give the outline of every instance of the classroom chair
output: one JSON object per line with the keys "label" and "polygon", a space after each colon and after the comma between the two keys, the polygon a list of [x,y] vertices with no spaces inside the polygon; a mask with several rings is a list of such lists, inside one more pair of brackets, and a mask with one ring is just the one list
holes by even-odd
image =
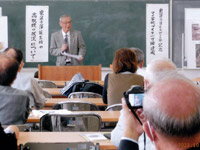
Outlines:
{"label": "classroom chair", "polygon": [[[115,104],[108,106],[105,111],[120,111],[122,108],[122,104]],[[102,126],[103,130],[108,130],[108,131],[113,129],[116,125],[118,123],[114,122],[111,122],[107,123],[103,123],[103,128]]]}
{"label": "classroom chair", "polygon": [[68,98],[102,98],[102,95],[98,94],[99,93],[87,92],[73,92],[69,94]]}
{"label": "classroom chair", "polygon": [[54,105],[53,108],[56,109],[56,108],[59,109],[66,109],[70,111],[98,111],[99,109],[97,105],[96,107],[96,104],[90,102],[76,101],[62,101],[64,102],[60,102]]}
{"label": "classroom chair", "polygon": [[66,131],[64,132],[71,131],[100,131],[101,127],[101,122],[102,124],[101,118],[99,115],[93,112],[85,112],[87,113],[80,112],[82,113],[76,112],[78,113],[72,112],[68,112],[70,113],[60,114],[46,114],[40,118],[40,131],[50,131],[57,132]]}
{"label": "classroom chair", "polygon": [[121,103],[119,104],[115,104],[111,105],[106,108],[106,111],[120,111],[122,108],[122,104]]}

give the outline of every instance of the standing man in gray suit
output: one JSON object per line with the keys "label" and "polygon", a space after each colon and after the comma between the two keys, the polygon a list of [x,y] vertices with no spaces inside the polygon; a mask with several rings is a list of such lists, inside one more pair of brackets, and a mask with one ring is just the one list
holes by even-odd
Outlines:
{"label": "standing man in gray suit", "polygon": [[[84,56],[86,52],[86,48],[85,43],[82,36],[81,32],[76,30],[71,30],[72,22],[71,17],[67,15],[63,15],[60,17],[60,21],[59,23],[62,29],[61,30],[54,33],[52,33],[51,37],[50,54],[57,57],[56,65],[58,66],[69,65],[83,65],[83,62]],[[66,54],[70,54],[78,56],[76,58],[70,56],[66,56]]]}

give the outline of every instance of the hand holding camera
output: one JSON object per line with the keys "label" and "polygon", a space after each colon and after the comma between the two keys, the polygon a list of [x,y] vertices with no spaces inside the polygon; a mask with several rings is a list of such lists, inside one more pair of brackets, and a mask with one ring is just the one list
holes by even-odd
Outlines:
{"label": "hand holding camera", "polygon": [[139,117],[138,116],[138,115],[142,117],[143,120],[144,117],[141,116],[143,115],[142,110],[137,110],[137,114],[134,110],[134,109],[138,109],[143,108],[143,101],[144,93],[144,89],[143,87],[138,85],[135,85],[131,87],[128,91],[124,92],[124,97],[128,107],[135,116],[142,126],[142,123]]}

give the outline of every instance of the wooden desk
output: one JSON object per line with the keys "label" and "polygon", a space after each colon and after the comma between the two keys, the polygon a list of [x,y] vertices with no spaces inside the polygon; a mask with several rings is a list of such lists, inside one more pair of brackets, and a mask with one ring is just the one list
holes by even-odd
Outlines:
{"label": "wooden desk", "polygon": [[87,65],[81,66],[48,66],[40,65],[39,63],[38,68],[38,74],[39,80],[43,80],[60,81],[67,81],[71,80],[74,75],[80,72],[84,79],[89,80],[101,80],[101,71],[102,65],[93,65],[85,66]]}
{"label": "wooden desk", "polygon": [[[100,115],[102,119],[102,122],[117,122],[119,118],[120,114],[120,111],[91,111],[94,112]],[[39,123],[40,121],[40,117],[36,116],[34,116],[31,114],[30,114],[27,120],[27,123]],[[82,112],[80,111],[74,111],[77,112]],[[88,111],[83,111],[86,112]]]}
{"label": "wooden desk", "polygon": [[98,106],[104,106],[104,107],[108,105],[106,104],[104,104],[102,98],[72,98],[74,99],[70,98],[48,98],[45,104],[46,107],[51,107],[57,103],[59,102],[68,101],[77,101],[90,102],[96,104]]}
{"label": "wooden desk", "polygon": [[[61,88],[65,86],[65,82],[67,81],[51,81],[54,82],[56,84],[58,88]],[[104,81],[96,80],[94,81],[90,81],[93,82],[97,83],[103,86],[104,85]]]}
{"label": "wooden desk", "polygon": [[[87,140],[79,134],[89,133],[91,132],[20,132],[18,141],[18,145],[23,144],[30,142],[39,143],[56,143],[73,142],[87,142]],[[95,144],[98,143],[100,144],[100,149],[113,150],[117,150],[117,148],[112,144],[110,140],[104,140],[100,141],[96,141],[94,142]]]}

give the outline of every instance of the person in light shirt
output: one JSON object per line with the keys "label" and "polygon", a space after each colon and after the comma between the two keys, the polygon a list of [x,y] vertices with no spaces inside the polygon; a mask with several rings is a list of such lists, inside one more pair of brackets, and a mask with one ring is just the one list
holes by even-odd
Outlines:
{"label": "person in light shirt", "polygon": [[[148,64],[147,64],[144,80],[145,89],[147,90],[151,88],[155,83],[160,81],[164,78],[169,74],[176,72],[176,67],[174,63],[168,59],[166,58],[157,58],[153,60]],[[120,115],[119,120],[115,128],[112,130],[111,135],[111,141],[114,145],[118,147],[120,142],[121,136],[122,138],[124,128],[124,124],[123,109],[120,111]],[[152,144],[149,138],[147,138],[147,144],[148,150],[153,150],[156,148]],[[144,146],[143,141],[143,136],[140,136],[139,139],[139,149],[141,150],[145,149],[142,147]]]}

